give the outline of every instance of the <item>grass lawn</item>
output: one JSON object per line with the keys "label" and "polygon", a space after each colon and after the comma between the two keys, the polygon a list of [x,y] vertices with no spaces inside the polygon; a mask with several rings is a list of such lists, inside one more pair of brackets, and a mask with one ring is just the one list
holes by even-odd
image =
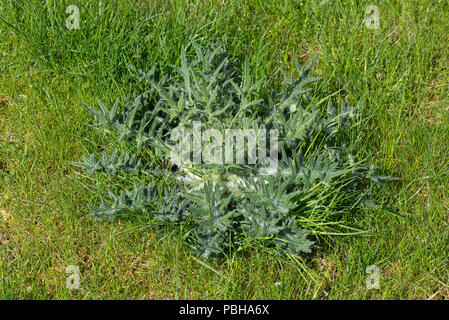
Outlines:
{"label": "grass lawn", "polygon": [[[3,0],[0,7],[0,299],[449,299],[449,2],[432,0],[408,1],[305,0],[297,1],[181,1],[129,0],[115,1]],[[218,41],[236,58],[250,64],[255,77],[276,85],[280,79],[278,67],[293,71],[295,58],[303,65],[319,56],[313,74],[322,77],[313,89],[324,96],[332,94],[335,101],[362,102],[364,126],[353,139],[358,153],[377,165],[382,173],[401,179],[375,189],[378,209],[351,218],[351,224],[368,232],[354,235],[320,237],[313,251],[297,260],[277,258],[260,249],[219,259],[199,260],[175,237],[158,235],[131,222],[98,222],[87,217],[89,205],[97,204],[102,185],[71,164],[87,153],[114,150],[114,135],[90,126],[92,119],[79,102],[95,107],[97,98],[108,104],[133,92],[128,63],[144,70],[155,64],[166,70],[179,62],[179,50],[190,38],[206,46]],[[81,29],[67,29],[65,8],[72,4],[80,7]],[[66,289],[66,268],[70,265],[79,266],[81,277],[80,290]],[[380,289],[366,290],[366,267],[377,265],[380,271]],[[380,29],[368,29],[365,22],[367,5],[378,5]]]}

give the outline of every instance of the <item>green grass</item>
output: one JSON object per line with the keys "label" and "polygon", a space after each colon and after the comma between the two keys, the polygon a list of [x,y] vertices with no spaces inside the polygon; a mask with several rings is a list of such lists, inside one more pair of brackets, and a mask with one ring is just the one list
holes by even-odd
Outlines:
{"label": "green grass", "polygon": [[[368,30],[363,22],[368,1],[243,1],[173,2],[145,1],[102,1],[71,1],[4,0],[0,6],[0,159],[0,298],[153,299],[191,298],[288,299],[449,299],[449,181],[448,177],[449,103],[449,4],[444,1],[380,1],[380,30]],[[325,96],[336,91],[335,100],[343,99],[353,104],[361,99],[366,120],[362,130],[353,140],[358,152],[377,164],[382,172],[402,179],[377,190],[376,197],[381,209],[352,218],[355,226],[370,231],[365,235],[325,238],[304,261],[281,261],[260,250],[224,259],[199,262],[177,238],[161,237],[147,230],[124,232],[135,226],[129,222],[99,223],[86,217],[88,205],[97,203],[99,188],[70,164],[84,154],[114,148],[112,136],[89,126],[90,118],[79,102],[94,105],[97,98],[109,102],[132,93],[132,81],[127,67],[129,63],[143,69],[156,63],[167,71],[170,64],[177,64],[179,49],[191,37],[205,45],[219,41],[238,59],[248,57],[255,76],[277,84],[281,76],[276,71],[280,66],[292,71],[295,57],[304,65],[316,55],[320,57],[313,73],[322,77],[315,90]],[[65,6],[73,3],[81,7],[81,30],[66,30]],[[81,289],[69,291],[65,286],[67,265],[79,265],[81,273]],[[381,270],[379,290],[367,290],[365,268],[376,264]]]}

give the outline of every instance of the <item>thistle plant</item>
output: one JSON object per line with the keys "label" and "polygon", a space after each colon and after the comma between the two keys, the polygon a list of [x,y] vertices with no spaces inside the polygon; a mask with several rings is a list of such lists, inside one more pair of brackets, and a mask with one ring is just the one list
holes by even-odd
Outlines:
{"label": "thistle plant", "polygon": [[[189,230],[183,238],[191,245],[198,256],[205,258],[258,244],[268,247],[279,253],[299,254],[310,252],[314,238],[341,226],[344,215],[358,210],[366,201],[371,181],[382,180],[375,173],[375,168],[348,152],[347,130],[358,120],[358,107],[350,107],[344,102],[336,109],[329,100],[326,108],[322,108],[323,100],[313,96],[310,84],[320,80],[310,75],[314,61],[305,68],[296,63],[296,73],[290,75],[283,72],[284,80],[280,91],[269,87],[266,83],[254,80],[247,66],[239,73],[238,63],[219,46],[213,49],[202,48],[192,41],[193,57],[185,47],[180,52],[180,66],[173,66],[173,73],[165,74],[155,66],[146,71],[131,68],[140,89],[122,106],[117,102],[109,109],[99,100],[99,110],[84,106],[98,121],[97,126],[114,128],[120,145],[128,147],[129,152],[104,154],[97,160],[93,154],[74,164],[86,169],[91,176],[100,173],[137,182],[133,189],[102,195],[100,206],[91,207],[92,216],[98,219],[132,218],[141,215],[160,225],[176,226],[183,230]],[[214,163],[176,162],[169,156],[174,147],[171,135],[178,128],[192,133],[196,121],[223,134],[228,129],[254,129],[255,133],[277,131],[277,148],[274,156],[279,160],[275,171],[263,174],[264,161],[259,153],[255,162],[246,164],[221,161]],[[249,146],[237,145],[236,150],[249,152]]]}

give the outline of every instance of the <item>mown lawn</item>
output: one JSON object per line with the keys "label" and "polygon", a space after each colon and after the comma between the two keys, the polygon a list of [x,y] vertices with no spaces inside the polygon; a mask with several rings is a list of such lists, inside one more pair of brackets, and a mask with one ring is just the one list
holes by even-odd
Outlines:
{"label": "mown lawn", "polygon": [[[45,299],[347,299],[449,299],[449,294],[449,103],[449,1],[263,1],[74,1],[2,0],[0,9],[0,298]],[[179,61],[179,50],[191,37],[205,45],[218,41],[238,59],[248,58],[256,78],[264,79],[275,85],[280,79],[278,67],[293,70],[295,57],[304,65],[318,55],[314,74],[323,78],[314,89],[325,97],[331,93],[336,101],[362,102],[365,125],[354,139],[357,153],[375,163],[383,174],[401,178],[376,189],[375,196],[379,209],[351,218],[351,225],[367,231],[361,235],[322,237],[311,255],[304,255],[301,261],[282,260],[260,250],[216,260],[199,261],[177,238],[161,237],[130,222],[97,222],[87,217],[88,206],[99,202],[98,191],[102,188],[70,163],[88,153],[114,149],[114,139],[106,132],[91,127],[92,120],[79,102],[94,106],[98,98],[108,103],[133,92],[128,63],[144,70],[156,63],[167,70]],[[67,30],[65,8],[71,4],[80,6],[81,23],[80,30]],[[380,30],[368,29],[364,24],[366,5],[377,5],[380,10]],[[80,290],[67,290],[65,269],[70,265],[79,266],[81,274]],[[380,289],[366,290],[366,270],[372,264],[380,268]]]}

